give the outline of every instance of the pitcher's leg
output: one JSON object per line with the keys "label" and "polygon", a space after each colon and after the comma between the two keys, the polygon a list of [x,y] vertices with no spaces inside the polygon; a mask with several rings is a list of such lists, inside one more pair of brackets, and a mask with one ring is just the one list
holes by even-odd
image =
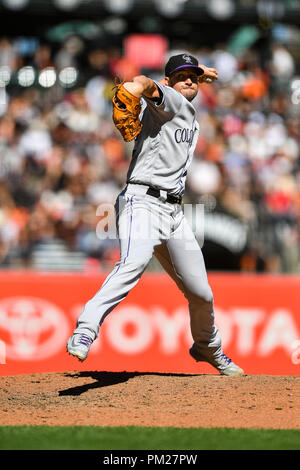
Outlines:
{"label": "pitcher's leg", "polygon": [[221,374],[233,376],[244,374],[243,370],[231,361],[224,353],[221,346],[221,338],[218,330],[214,322],[213,299],[213,295],[207,279],[207,275],[202,252],[198,243],[187,224],[183,218],[182,223],[178,228],[183,232],[181,234],[177,231],[171,239],[164,245],[155,248],[155,254],[158,259],[164,268],[174,280],[189,302],[189,307],[191,327],[191,331],[194,343],[190,350],[191,356],[197,361],[204,361],[209,363],[218,370]]}
{"label": "pitcher's leg", "polygon": [[[100,327],[107,315],[126,297],[129,292],[138,282],[152,256],[153,247],[148,247],[148,250],[143,252],[143,255],[136,258],[130,256],[116,264],[115,268],[112,272],[106,279],[101,288],[85,305],[83,310],[77,321],[77,324],[72,337],[68,339],[67,349],[70,354],[76,357],[80,360],[85,360],[88,354],[91,345],[98,335]],[[136,243],[132,243],[132,253],[140,253]]]}
{"label": "pitcher's leg", "polygon": [[141,237],[138,231],[142,224],[146,224],[147,212],[140,209],[136,210],[134,203],[134,197],[127,197],[118,218],[118,231],[120,239],[120,261],[116,263],[112,272],[108,275],[99,291],[86,303],[82,312],[77,322],[77,327],[74,333],[83,333],[90,337],[94,340],[98,336],[100,327],[107,315],[127,296],[129,292],[138,282],[152,257],[154,246],[157,241],[153,238]]}
{"label": "pitcher's leg", "polygon": [[[175,243],[168,241],[167,243],[156,247],[154,253],[159,262],[184,294],[188,302],[190,317],[191,332],[194,342],[205,349],[209,347],[217,349],[221,347],[221,339],[217,328],[214,323],[213,298],[212,292],[208,282],[202,254],[199,245],[187,255],[181,243]],[[178,261],[177,257],[182,258],[182,261]],[[179,254],[175,255],[178,250]],[[181,264],[185,265],[182,268]]]}
{"label": "pitcher's leg", "polygon": [[150,260],[152,255],[148,257],[145,253],[145,256],[134,261],[129,259],[126,263],[123,262],[117,263],[114,269],[105,281],[100,290],[85,305],[81,315],[77,321],[77,326],[73,333],[85,333],[94,340],[98,336],[100,327],[106,317],[121,301],[125,299],[131,289],[136,285],[147,266]]}

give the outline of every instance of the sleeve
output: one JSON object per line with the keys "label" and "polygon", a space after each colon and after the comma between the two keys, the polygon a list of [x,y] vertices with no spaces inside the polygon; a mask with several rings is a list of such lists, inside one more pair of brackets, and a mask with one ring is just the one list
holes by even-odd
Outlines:
{"label": "sleeve", "polygon": [[143,97],[148,105],[149,106],[156,109],[156,111],[164,112],[168,114],[176,114],[180,109],[182,105],[183,100],[183,96],[172,88],[167,86],[162,85],[153,79],[158,87],[160,94],[160,98],[155,100],[151,99],[152,98]]}

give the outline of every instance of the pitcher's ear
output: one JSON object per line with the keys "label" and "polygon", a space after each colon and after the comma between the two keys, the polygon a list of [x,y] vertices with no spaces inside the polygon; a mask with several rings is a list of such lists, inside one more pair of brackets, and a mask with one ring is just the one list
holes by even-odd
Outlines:
{"label": "pitcher's ear", "polygon": [[169,84],[169,77],[164,77],[163,79],[159,80],[159,83],[163,85],[168,86]]}

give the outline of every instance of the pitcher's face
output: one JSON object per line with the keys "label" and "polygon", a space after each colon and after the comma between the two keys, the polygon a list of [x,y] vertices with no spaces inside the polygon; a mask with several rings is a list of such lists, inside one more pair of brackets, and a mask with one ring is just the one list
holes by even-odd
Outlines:
{"label": "pitcher's face", "polygon": [[183,95],[188,101],[192,101],[198,93],[198,75],[194,72],[192,68],[183,68],[171,74],[171,76],[167,78],[167,84]]}

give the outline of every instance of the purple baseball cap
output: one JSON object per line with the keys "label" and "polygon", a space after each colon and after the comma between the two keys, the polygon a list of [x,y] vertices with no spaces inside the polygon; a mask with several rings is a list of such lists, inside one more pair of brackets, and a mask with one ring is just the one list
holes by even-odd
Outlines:
{"label": "purple baseball cap", "polygon": [[197,75],[202,75],[204,72],[204,70],[198,66],[198,60],[194,57],[190,55],[185,53],[186,54],[181,54],[170,57],[165,67],[165,76],[168,77],[173,73],[178,70],[182,68],[186,68],[188,67],[193,68]]}

